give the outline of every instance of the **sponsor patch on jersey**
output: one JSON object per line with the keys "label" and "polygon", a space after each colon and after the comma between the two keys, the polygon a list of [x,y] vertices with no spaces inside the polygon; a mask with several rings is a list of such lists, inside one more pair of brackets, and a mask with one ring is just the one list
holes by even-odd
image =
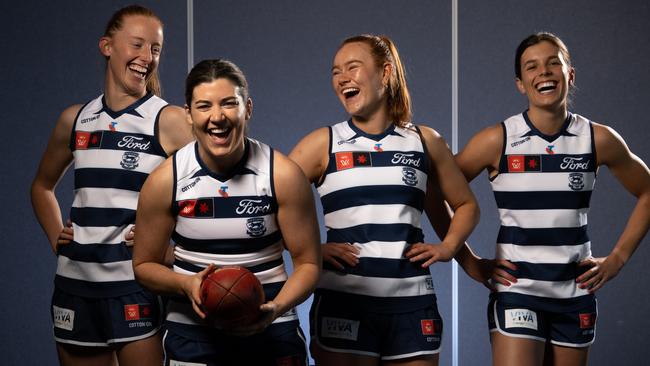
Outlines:
{"label": "sponsor patch on jersey", "polygon": [[541,160],[539,155],[507,155],[508,168],[508,172],[513,173],[520,172],[541,171]]}
{"label": "sponsor patch on jersey", "polygon": [[565,156],[560,165],[560,170],[579,171],[589,171],[590,160],[583,157]]}
{"label": "sponsor patch on jersey", "polygon": [[530,141],[531,137],[529,136],[527,136],[521,140],[517,141],[514,142],[509,145],[512,147],[516,147],[525,143],[528,141]]}
{"label": "sponsor patch on jersey", "polygon": [[531,310],[527,309],[505,309],[505,328],[526,328],[534,330],[538,330],[537,316],[535,312]]}
{"label": "sponsor patch on jersey", "polygon": [[229,197],[229,194],[227,193],[228,187],[227,185],[223,185],[219,188],[218,192],[220,196],[225,197]]}
{"label": "sponsor patch on jersey", "polygon": [[191,182],[185,186],[181,187],[181,192],[185,192],[191,189],[200,181],[200,177],[196,177],[194,181]]}
{"label": "sponsor patch on jersey", "polygon": [[201,363],[187,362],[170,359],[170,366],[207,366],[207,364],[205,363]]}
{"label": "sponsor patch on jersey", "polygon": [[214,217],[214,204],[212,198],[203,198],[201,199],[197,199],[183,200],[178,202],[179,208],[179,215],[183,217]]}
{"label": "sponsor patch on jersey", "polygon": [[89,149],[93,148],[97,148],[101,147],[101,144],[103,136],[103,132],[101,131],[97,131],[90,134],[90,139],[88,145]]}
{"label": "sponsor patch on jersey", "polygon": [[354,139],[346,140],[339,140],[337,143],[338,145],[347,144],[345,143],[350,144],[354,144],[356,143],[356,139],[352,138]]}
{"label": "sponsor patch on jersey", "polygon": [[118,123],[117,121],[113,121],[111,122],[110,122],[108,126],[110,131],[114,132],[116,131],[116,127]]}
{"label": "sponsor patch on jersey", "polygon": [[268,201],[264,201],[261,199],[243,199],[239,201],[239,202],[235,212],[238,215],[265,215],[271,211],[271,205]]}
{"label": "sponsor patch on jersey", "polygon": [[579,313],[580,324],[580,328],[583,329],[587,329],[594,328],[596,321],[596,313],[581,313],[580,315]]}
{"label": "sponsor patch on jersey", "polygon": [[322,320],[321,336],[325,337],[342,339],[353,340],[357,341],[359,326],[359,321],[352,320],[339,318],[324,317]]}
{"label": "sponsor patch on jersey", "polygon": [[53,319],[54,327],[64,329],[70,331],[72,331],[74,327],[74,322],[75,312],[72,310],[59,307],[52,305],[53,315]]}
{"label": "sponsor patch on jersey", "polygon": [[196,200],[182,200],[184,201],[179,201],[178,206],[179,204],[179,215],[183,217],[193,217],[195,216],[194,211],[195,213]]}
{"label": "sponsor patch on jersey", "polygon": [[373,148],[375,151],[379,152],[383,152],[383,148],[380,146],[383,144],[379,143],[376,143]]}
{"label": "sponsor patch on jersey", "polygon": [[87,149],[90,139],[90,132],[84,131],[76,131],[75,138],[75,148],[78,149]]}
{"label": "sponsor patch on jersey", "polygon": [[435,329],[434,320],[432,319],[422,319],[421,322],[421,326],[422,334],[425,335],[435,335]]}
{"label": "sponsor patch on jersey", "polygon": [[128,304],[124,306],[125,320],[130,321],[147,319],[151,318],[152,313],[152,309],[151,304]]}
{"label": "sponsor patch on jersey", "polygon": [[548,145],[545,150],[547,154],[551,155],[555,154],[554,150],[552,150],[556,147],[553,145]]}
{"label": "sponsor patch on jersey", "polygon": [[418,181],[416,171],[414,168],[408,167],[403,167],[402,170],[402,180],[405,184],[409,186],[413,186],[417,185]]}
{"label": "sponsor patch on jersey", "polygon": [[402,165],[414,167],[419,168],[421,164],[421,160],[420,157],[416,158],[414,153],[409,153],[395,152],[391,160],[391,164],[398,165]]}
{"label": "sponsor patch on jersey", "polygon": [[262,217],[255,217],[247,219],[246,226],[247,231],[246,232],[249,236],[254,237],[259,237],[265,234],[266,230],[264,218]]}
{"label": "sponsor patch on jersey", "polygon": [[123,168],[128,170],[132,170],[138,167],[139,166],[138,162],[139,162],[140,157],[138,152],[134,152],[128,151],[123,154],[120,164]]}
{"label": "sponsor patch on jersey", "polygon": [[582,190],[584,187],[584,177],[583,173],[570,173],[568,178],[569,182],[568,185],[572,190],[577,191]]}
{"label": "sponsor patch on jersey", "polygon": [[371,157],[370,153],[358,152],[339,152],[335,154],[337,171],[339,171],[355,167],[368,166],[372,166]]}

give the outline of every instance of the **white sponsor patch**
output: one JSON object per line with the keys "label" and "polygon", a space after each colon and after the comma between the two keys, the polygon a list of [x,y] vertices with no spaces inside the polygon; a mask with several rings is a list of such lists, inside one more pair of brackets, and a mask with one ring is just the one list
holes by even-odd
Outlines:
{"label": "white sponsor patch", "polygon": [[170,366],[207,366],[207,364],[203,363],[199,363],[187,362],[172,360],[170,358]]}
{"label": "white sponsor patch", "polygon": [[53,309],[54,327],[60,328],[65,330],[72,331],[74,326],[74,320],[75,312],[72,310],[58,307],[53,305]]}
{"label": "white sponsor patch", "polygon": [[536,313],[528,309],[506,309],[505,312],[505,328],[527,328],[529,329],[538,330],[538,326]]}
{"label": "white sponsor patch", "polygon": [[324,317],[322,320],[322,336],[326,337],[343,339],[352,340],[357,340],[359,326],[359,322],[346,319]]}

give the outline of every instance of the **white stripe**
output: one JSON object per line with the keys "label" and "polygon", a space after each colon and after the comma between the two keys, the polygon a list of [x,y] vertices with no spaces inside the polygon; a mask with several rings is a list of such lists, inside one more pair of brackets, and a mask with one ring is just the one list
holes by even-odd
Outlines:
{"label": "white stripe", "polygon": [[363,224],[388,224],[411,223],[417,228],[421,228],[421,212],[417,209],[409,206],[398,204],[391,204],[387,205],[366,205],[347,208],[328,213],[324,216],[325,224],[328,228],[337,229],[350,227]]}
{"label": "white stripe", "polygon": [[80,244],[119,244],[125,241],[125,236],[130,230],[133,225],[127,225],[121,228],[114,226],[101,227],[87,226],[85,227],[79,226],[73,223],[74,241]]}
{"label": "white stripe", "polygon": [[[179,234],[185,237],[193,239],[201,239],[228,238],[251,238],[248,234],[246,225],[248,218],[221,218],[217,219],[213,218],[186,218],[178,215],[175,231]],[[277,230],[277,224],[275,219],[275,215],[266,215],[264,218],[264,226],[266,229],[266,233],[271,233]]]}
{"label": "white stripe", "polygon": [[[179,301],[169,300],[167,307],[167,311],[166,320],[178,323],[191,325],[204,326],[209,326],[206,322],[197,315],[191,304],[178,302]],[[273,324],[281,323],[298,319],[295,309],[291,309],[284,314],[276,318],[272,323]]]}
{"label": "white stripe", "polygon": [[[569,185],[569,173],[559,172],[554,173],[530,172],[524,173],[504,173],[500,174],[491,182],[493,191],[512,192],[552,191],[572,191]],[[594,189],[596,177],[594,172],[583,173],[583,179],[584,187],[579,191],[590,191]]]}
{"label": "white stripe", "polygon": [[[91,149],[87,150],[77,150],[74,152],[75,156],[75,169],[92,168],[100,168],[109,169],[126,170],[120,164],[126,151],[105,149]],[[135,168],[128,171],[135,171],[144,173],[148,173],[152,171],[166,159],[157,155],[150,154],[143,152],[136,152],[140,155]],[[151,151],[154,149],[150,147]]]}
{"label": "white stripe", "polygon": [[129,281],[134,279],[134,277],[131,260],[106,263],[84,262],[74,261],[60,254],[58,258],[57,274],[63,277],[80,280],[95,282]]}
{"label": "white stripe", "polygon": [[318,287],[339,291],[361,295],[384,297],[396,297],[415,296],[431,294],[435,293],[432,288],[427,288],[426,280],[431,278],[430,275],[426,275],[407,278],[391,278],[369,277],[347,274],[343,274],[339,272],[324,270]]}
{"label": "white stripe", "polygon": [[[280,265],[272,268],[265,271],[256,272],[255,274],[262,284],[275,283],[279,282],[286,281],[288,277],[285,267],[284,262]],[[177,273],[188,275],[193,275],[196,273],[174,265],[172,270]]]}
{"label": "white stripe", "polygon": [[551,143],[538,136],[533,136],[527,141],[512,147],[512,143],[523,141],[526,137],[516,136],[509,136],[506,148],[506,155],[526,154],[531,155],[546,155],[545,149],[552,145],[552,150],[554,154],[565,154],[569,155],[586,154],[591,153],[591,139],[590,135],[576,136],[561,136]]}
{"label": "white stripe", "polygon": [[408,358],[425,355],[432,355],[440,353],[441,348],[441,344],[436,350],[428,351],[421,351],[404,354],[395,355],[391,356],[382,356],[381,359],[384,360],[395,360]]}
{"label": "white stripe", "polygon": [[[202,197],[215,197],[219,198],[218,191],[221,187],[219,181],[212,177],[208,176],[201,176],[193,178],[189,174],[186,178],[178,180],[176,194],[176,200],[194,199]],[[229,181],[227,192],[230,197],[255,195],[256,196],[272,196],[272,193],[267,186],[266,182],[257,175],[248,174],[238,175],[236,185]]]}
{"label": "white stripe", "polygon": [[[391,185],[404,186],[405,184],[402,180],[403,175],[401,166],[391,166],[387,167],[372,167],[368,169],[362,167],[356,168],[352,168],[328,174],[322,185],[317,189],[321,197],[336,191],[351,187],[357,187],[376,186]],[[420,169],[415,169],[417,180],[417,184],[415,187],[425,192],[426,188],[427,176]]]}
{"label": "white stripe", "polygon": [[111,208],[122,208],[136,210],[138,200],[139,192],[119,189],[107,188],[80,188],[75,191],[75,195],[72,207],[83,208],[88,207]]}
{"label": "white stripe", "polygon": [[575,281],[576,280],[558,281],[545,281],[526,279],[518,279],[516,283],[511,284],[511,286],[505,286],[497,283],[496,286],[498,292],[511,292],[542,297],[555,298],[572,298],[587,295],[589,290],[585,289],[580,289]]}
{"label": "white stripe", "polygon": [[353,244],[360,252],[358,257],[376,258],[397,259],[403,259],[407,244],[403,241],[397,242],[391,242],[373,241],[361,244],[357,243]]}
{"label": "white stripe", "polygon": [[177,259],[199,266],[204,267],[212,263],[218,266],[240,266],[249,267],[254,266],[275,260],[282,257],[283,247],[282,240],[262,250],[261,251],[241,254],[220,254],[197,252],[190,251],[177,244],[174,249],[174,254]]}
{"label": "white stripe", "polygon": [[520,210],[498,209],[501,220],[501,224],[505,226],[512,226],[524,228],[573,228],[583,226],[587,224],[587,220],[588,208],[578,209],[579,210],[567,209],[531,210]]}
{"label": "white stripe", "polygon": [[591,256],[591,248],[590,241],[581,245],[553,246],[534,246],[507,244],[497,244],[496,253],[496,257],[502,259],[506,259],[517,262],[518,261],[543,264],[544,263],[568,263],[579,262],[586,258]]}

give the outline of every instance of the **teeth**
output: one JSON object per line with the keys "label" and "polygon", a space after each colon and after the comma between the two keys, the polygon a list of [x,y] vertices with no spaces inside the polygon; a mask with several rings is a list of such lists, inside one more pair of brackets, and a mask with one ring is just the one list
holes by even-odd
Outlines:
{"label": "teeth", "polygon": [[129,67],[130,70],[143,74],[146,74],[147,70],[148,71],[147,67],[145,67],[135,64],[130,64]]}
{"label": "teeth", "polygon": [[225,127],[223,128],[215,128],[209,129],[209,131],[210,133],[215,134],[225,133],[231,130],[229,129],[231,128]]}
{"label": "teeth", "polygon": [[552,81],[546,81],[548,82],[544,82],[537,85],[537,89],[538,91],[543,93],[552,91],[556,86],[556,82]]}
{"label": "teeth", "polygon": [[354,93],[354,92],[358,92],[360,90],[357,88],[350,87],[348,88],[344,88],[342,91],[343,94]]}

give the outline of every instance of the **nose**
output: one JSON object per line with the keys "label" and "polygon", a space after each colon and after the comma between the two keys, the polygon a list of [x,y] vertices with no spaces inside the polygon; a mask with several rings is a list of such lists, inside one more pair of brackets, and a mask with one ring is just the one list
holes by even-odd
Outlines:
{"label": "nose", "polygon": [[153,59],[153,53],[152,46],[144,46],[146,47],[142,47],[140,51],[140,58],[144,61],[148,63],[151,63]]}
{"label": "nose", "polygon": [[212,122],[216,122],[220,121],[224,119],[224,115],[222,110],[223,109],[218,106],[214,106],[210,115],[210,117],[209,121]]}
{"label": "nose", "polygon": [[541,65],[540,70],[540,75],[547,75],[551,74],[551,69],[546,65]]}

